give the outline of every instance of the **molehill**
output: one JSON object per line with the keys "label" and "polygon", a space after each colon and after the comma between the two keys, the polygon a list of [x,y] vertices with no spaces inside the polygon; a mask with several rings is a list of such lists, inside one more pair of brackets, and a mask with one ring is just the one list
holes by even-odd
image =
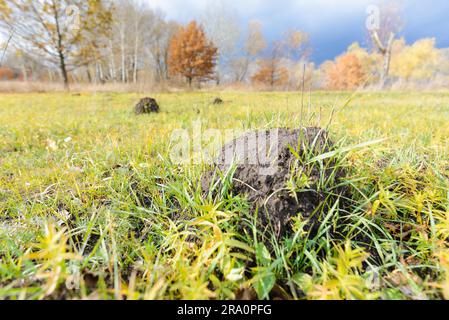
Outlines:
{"label": "molehill", "polygon": [[[224,146],[212,169],[205,174],[202,179],[203,191],[216,193],[223,184],[217,177],[220,170],[222,175],[235,168],[230,192],[234,195],[246,196],[250,206],[250,212],[252,216],[258,209],[257,228],[264,234],[270,230],[280,239],[291,234],[292,230],[292,218],[300,216],[307,222],[306,231],[316,232],[322,219],[320,212],[328,212],[339,196],[345,193],[345,189],[336,187],[330,195],[328,191],[329,185],[337,186],[346,174],[343,169],[337,168],[332,158],[320,161],[309,161],[315,157],[328,152],[334,147],[326,131],[319,128],[305,128],[301,129],[276,129],[258,132],[249,132],[229,143]],[[323,189],[324,180],[328,187]]]}
{"label": "molehill", "polygon": [[224,104],[224,101],[220,98],[218,97],[214,99],[213,104],[216,105],[220,105]]}
{"label": "molehill", "polygon": [[154,113],[158,113],[160,110],[160,108],[156,100],[152,98],[148,97],[141,99],[137,105],[135,107],[135,114],[138,115]]}

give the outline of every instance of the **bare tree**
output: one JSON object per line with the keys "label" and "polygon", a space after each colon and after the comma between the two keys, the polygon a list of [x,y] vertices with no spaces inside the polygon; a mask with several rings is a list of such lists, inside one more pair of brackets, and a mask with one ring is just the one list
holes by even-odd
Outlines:
{"label": "bare tree", "polygon": [[243,82],[247,77],[250,64],[256,60],[258,55],[267,47],[267,43],[263,34],[262,30],[262,26],[261,22],[253,20],[249,23],[248,30],[248,35],[247,35],[243,50],[243,56],[232,61],[232,65],[234,72],[234,80],[237,82]]}
{"label": "bare tree", "polygon": [[79,52],[91,45],[87,40],[94,38],[87,36],[91,33],[99,34],[102,27],[108,24],[106,20],[100,20],[98,14],[102,16],[106,11],[101,1],[95,0],[82,1],[78,0],[42,0],[38,1],[28,0],[4,0],[5,5],[9,12],[0,22],[0,27],[14,30],[14,44],[24,52],[46,62],[51,65],[58,65],[65,88],[69,89],[69,69],[79,67]]}
{"label": "bare tree", "polygon": [[[310,70],[310,66],[308,59],[311,53],[312,49],[310,46],[310,38],[309,34],[300,30],[292,29],[285,32],[281,44],[281,53],[284,59],[283,64],[286,69],[290,71],[288,89],[302,87],[306,81],[309,85],[311,81],[310,71],[306,77],[304,77],[304,65],[309,66],[305,68]],[[300,75],[298,78],[298,70]]]}
{"label": "bare tree", "polygon": [[[111,50],[114,51],[113,47],[117,45],[119,47],[120,63],[120,82],[127,82],[127,64],[126,66],[127,59],[128,49],[131,45],[127,36],[127,31],[129,31],[132,23],[131,10],[135,9],[133,7],[134,2],[129,0],[117,0],[116,3],[114,12],[112,29],[113,29],[112,35],[113,35],[111,47]],[[116,59],[113,55],[110,59]]]}
{"label": "bare tree", "polygon": [[169,79],[168,65],[170,41],[175,34],[179,31],[180,26],[177,22],[171,21],[166,21],[162,13],[160,12],[154,12],[151,31],[145,39],[145,51],[150,65],[154,68],[157,80],[160,81],[165,81]]}
{"label": "bare tree", "polygon": [[403,22],[401,17],[401,13],[403,5],[401,1],[384,1],[378,6],[373,8],[372,14],[379,16],[373,17],[379,21],[368,30],[370,43],[373,49],[378,51],[383,56],[383,63],[380,74],[380,86],[383,87],[389,77],[392,51],[393,44],[396,37],[403,27]]}
{"label": "bare tree", "polygon": [[152,67],[157,75],[161,79],[166,77],[166,60],[168,56],[168,51],[169,41],[173,32],[173,23],[167,23],[160,12],[155,12],[142,2],[135,0],[118,0],[115,5],[114,19],[112,36],[109,41],[108,50],[108,54],[109,60],[108,64],[110,78],[114,79],[118,78],[122,82],[130,82],[137,83],[139,79],[139,75],[142,71]]}
{"label": "bare tree", "polygon": [[287,59],[296,60],[294,61],[300,60],[307,59],[311,53],[311,49],[309,45],[310,37],[308,33],[299,30],[291,29],[284,33],[284,36],[282,40],[282,45],[284,48],[285,54]]}
{"label": "bare tree", "polygon": [[214,44],[218,49],[219,55],[217,65],[217,85],[225,78],[229,71],[230,65],[232,58],[236,56],[238,49],[238,43],[240,36],[240,29],[236,11],[225,4],[223,0],[210,2],[204,11],[200,21],[203,26],[207,36]]}
{"label": "bare tree", "polygon": [[297,61],[302,60],[304,66],[307,56],[310,51],[308,46],[309,36],[307,33],[297,30],[290,30],[285,32],[282,39],[273,41],[264,55],[263,58],[258,60],[258,70],[251,79],[255,83],[267,85],[272,89],[276,87],[280,88],[290,86],[290,79],[295,75],[291,66],[297,64]]}
{"label": "bare tree", "polygon": [[282,59],[285,53],[284,49],[284,45],[282,41],[273,41],[269,48],[268,54],[265,58],[258,61],[258,70],[252,78],[253,83],[267,85],[272,89],[276,87],[284,86],[288,83],[289,77],[288,70],[284,67]]}

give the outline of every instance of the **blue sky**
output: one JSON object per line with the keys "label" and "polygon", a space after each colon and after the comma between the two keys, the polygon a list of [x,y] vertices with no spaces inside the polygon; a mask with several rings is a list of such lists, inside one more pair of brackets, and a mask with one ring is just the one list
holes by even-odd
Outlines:
{"label": "blue sky", "polygon": [[[311,59],[318,63],[331,59],[343,52],[352,42],[357,41],[363,44],[366,36],[365,30],[366,10],[369,4],[376,4],[376,0],[316,0],[312,1],[300,0],[220,0],[237,13],[238,21],[243,27],[251,20],[260,20],[264,26],[264,32],[269,40],[278,37],[283,31],[294,28],[308,32],[311,37],[311,43],[314,50]],[[436,37],[438,47],[449,47],[449,1],[445,0],[404,0],[404,15],[405,27],[402,34],[409,44],[423,37]],[[155,8],[159,8],[166,13],[167,17],[184,22],[198,18],[211,1],[218,0],[143,0]]]}

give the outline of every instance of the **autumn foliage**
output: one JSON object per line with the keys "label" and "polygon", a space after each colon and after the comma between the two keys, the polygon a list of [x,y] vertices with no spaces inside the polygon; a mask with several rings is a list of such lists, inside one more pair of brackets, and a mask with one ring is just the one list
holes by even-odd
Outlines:
{"label": "autumn foliage", "polygon": [[169,51],[169,58],[168,62],[169,66],[169,71],[171,75],[179,75],[185,77],[190,86],[194,80],[203,81],[213,79],[214,69],[215,68],[218,50],[211,41],[208,40],[202,28],[194,21],[193,21],[185,27],[180,29],[178,33],[174,35],[171,41]]}
{"label": "autumn foliage", "polygon": [[18,77],[17,73],[13,70],[9,68],[4,68],[0,67],[0,81],[7,80],[13,80],[18,78]]}
{"label": "autumn foliage", "polygon": [[329,62],[323,67],[325,73],[327,85],[328,89],[339,90],[354,90],[365,82],[366,76],[364,69],[361,63],[355,54],[351,53],[347,53],[337,58],[335,62]]}
{"label": "autumn foliage", "polygon": [[279,62],[274,60],[269,59],[267,60],[262,60],[258,61],[258,67],[259,67],[258,71],[252,78],[253,84],[270,86],[271,88],[284,86],[288,83],[289,79],[289,73],[286,67],[281,66]]}

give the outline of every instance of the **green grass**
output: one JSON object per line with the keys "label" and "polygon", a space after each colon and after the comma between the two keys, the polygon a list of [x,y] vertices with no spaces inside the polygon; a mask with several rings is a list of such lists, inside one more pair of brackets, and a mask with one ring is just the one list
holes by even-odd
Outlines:
{"label": "green grass", "polygon": [[[210,104],[216,93],[154,94],[162,108],[161,114],[137,117],[131,111],[139,96],[134,94],[104,94],[75,96],[67,94],[0,95],[0,299],[233,299],[237,298],[330,299],[449,299],[449,138],[449,93],[359,93],[345,106],[351,93],[313,93],[311,107],[306,103],[301,113],[301,96],[293,93],[222,93],[226,105],[214,106]],[[302,219],[293,220],[295,234],[281,241],[272,241],[273,250],[269,250],[260,242],[256,228],[244,233],[240,227],[243,223],[251,227],[253,215],[243,195],[233,195],[226,191],[231,179],[225,177],[223,191],[214,197],[203,197],[198,183],[206,166],[179,166],[169,161],[171,131],[181,128],[190,129],[199,118],[204,128],[245,130],[306,125],[327,127],[336,145],[334,152],[328,155],[349,172],[344,184],[351,189],[350,208],[343,213],[331,202],[317,236],[304,232]],[[345,238],[332,238],[330,230],[344,229]],[[369,250],[363,244],[362,237],[373,245]],[[373,145],[364,144],[379,139],[386,139]],[[323,182],[322,188],[329,190],[333,187]],[[307,159],[322,163],[323,159]]]}

